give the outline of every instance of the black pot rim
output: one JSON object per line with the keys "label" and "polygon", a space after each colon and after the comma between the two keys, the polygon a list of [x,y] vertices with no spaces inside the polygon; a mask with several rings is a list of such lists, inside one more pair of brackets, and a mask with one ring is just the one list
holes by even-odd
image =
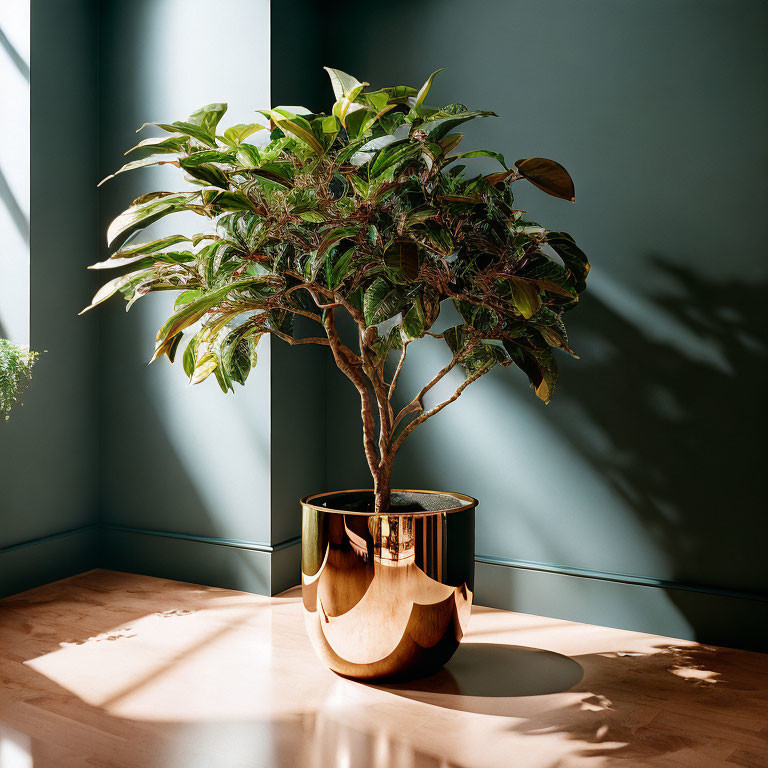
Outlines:
{"label": "black pot rim", "polygon": [[[438,510],[410,511],[399,511],[393,510],[377,514],[381,516],[425,516],[441,514],[449,514],[466,511],[478,507],[478,500],[468,495],[457,492],[438,491],[417,489],[405,489],[393,488],[391,493],[404,493],[423,494],[450,497],[464,503],[459,506],[448,509]],[[321,512],[372,517],[377,516],[376,512],[353,511],[323,506],[317,502],[324,497],[358,493],[374,493],[373,489],[364,488],[360,489],[348,489],[337,491],[327,491],[309,495],[300,499],[300,504]]]}

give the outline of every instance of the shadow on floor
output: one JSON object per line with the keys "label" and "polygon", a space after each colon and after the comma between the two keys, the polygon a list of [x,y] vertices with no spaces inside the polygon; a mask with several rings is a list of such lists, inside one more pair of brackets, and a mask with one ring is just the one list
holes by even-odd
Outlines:
{"label": "shadow on floor", "polygon": [[447,666],[430,677],[404,682],[380,684],[373,686],[413,700],[451,709],[482,714],[502,714],[505,699],[566,692],[583,678],[583,670],[580,664],[569,657],[549,651],[513,645],[486,643],[463,643]]}

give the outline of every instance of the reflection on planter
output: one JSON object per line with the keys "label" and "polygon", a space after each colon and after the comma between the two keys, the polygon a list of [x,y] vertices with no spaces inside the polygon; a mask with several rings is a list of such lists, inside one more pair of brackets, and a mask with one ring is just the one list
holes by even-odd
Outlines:
{"label": "reflection on planter", "polygon": [[419,675],[434,672],[452,656],[465,632],[471,609],[474,562],[474,499],[453,495],[454,509],[382,515],[336,510],[303,503],[302,570],[305,617],[309,635],[319,656],[334,671],[351,677],[372,679],[397,675]]}

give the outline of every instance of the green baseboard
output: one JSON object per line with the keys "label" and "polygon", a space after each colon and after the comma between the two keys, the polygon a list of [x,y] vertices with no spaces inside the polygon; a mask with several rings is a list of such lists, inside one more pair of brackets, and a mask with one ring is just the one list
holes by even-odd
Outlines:
{"label": "green baseboard", "polygon": [[80,573],[96,567],[97,559],[98,533],[95,525],[65,532],[0,549],[0,598],[17,593]]}
{"label": "green baseboard", "polygon": [[632,577],[606,573],[565,571],[553,566],[507,561],[492,562],[490,558],[483,557],[476,560],[475,600],[478,604],[526,613],[697,641],[715,645],[768,652],[768,601],[765,597]]}
{"label": "green baseboard", "polygon": [[259,594],[272,595],[300,582],[298,541],[294,540],[275,545],[233,539],[213,538],[108,525],[101,525],[100,530],[100,566],[114,570],[138,573],[189,582],[240,590]]}
{"label": "green baseboard", "polygon": [[[476,560],[475,599],[477,604],[544,616],[697,641],[716,645],[768,652],[768,597],[630,576],[479,556]],[[87,527],[0,549],[0,597],[11,595],[97,567],[144,574],[268,595],[273,595],[300,583],[300,543],[296,538],[276,545],[245,541],[103,525]]]}

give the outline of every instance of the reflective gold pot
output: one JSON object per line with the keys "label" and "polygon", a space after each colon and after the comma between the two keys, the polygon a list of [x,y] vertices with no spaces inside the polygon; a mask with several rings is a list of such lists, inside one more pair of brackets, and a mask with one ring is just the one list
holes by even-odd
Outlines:
{"label": "reflective gold pot", "polygon": [[305,621],[313,646],[326,665],[339,674],[360,679],[422,676],[436,671],[453,655],[466,629],[470,614],[474,584],[474,523],[477,500],[464,494],[423,491],[393,491],[391,512],[378,515],[365,510],[372,508],[373,491],[356,490],[312,495],[301,500],[303,512],[302,545],[302,589]]}

